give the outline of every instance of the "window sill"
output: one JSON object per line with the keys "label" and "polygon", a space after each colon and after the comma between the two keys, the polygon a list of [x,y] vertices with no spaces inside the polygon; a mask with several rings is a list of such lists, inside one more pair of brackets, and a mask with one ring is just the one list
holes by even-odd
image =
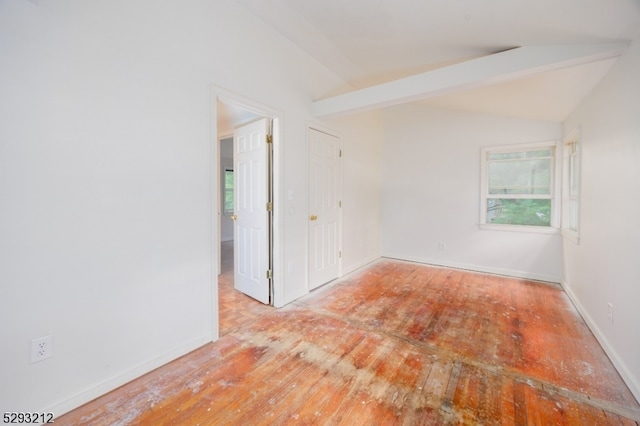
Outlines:
{"label": "window sill", "polygon": [[556,234],[560,233],[560,229],[552,227],[535,226],[513,225],[489,224],[480,224],[479,226],[481,230],[503,231],[514,232],[539,233],[537,234]]}

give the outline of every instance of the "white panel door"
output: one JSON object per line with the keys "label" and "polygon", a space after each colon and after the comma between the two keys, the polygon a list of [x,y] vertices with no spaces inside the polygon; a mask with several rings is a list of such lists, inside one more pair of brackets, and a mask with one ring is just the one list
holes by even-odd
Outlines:
{"label": "white panel door", "polygon": [[309,288],[313,289],[334,279],[339,276],[339,256],[341,240],[340,218],[341,158],[339,138],[314,129],[309,129],[309,165],[310,169],[309,208]]}
{"label": "white panel door", "polygon": [[235,129],[234,136],[234,215],[235,220],[234,233],[234,285],[236,289],[266,304],[270,303],[270,280],[267,276],[269,265],[269,213],[267,209],[268,183],[267,171],[268,147],[266,140],[268,129],[268,119],[262,119]]}

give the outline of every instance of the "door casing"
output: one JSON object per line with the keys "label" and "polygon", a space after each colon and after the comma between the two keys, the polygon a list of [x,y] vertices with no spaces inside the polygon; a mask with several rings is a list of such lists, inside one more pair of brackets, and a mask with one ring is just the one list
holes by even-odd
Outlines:
{"label": "door casing", "polygon": [[284,280],[282,274],[284,270],[283,250],[284,232],[283,220],[284,216],[279,207],[282,206],[282,166],[283,162],[281,144],[281,129],[283,125],[283,112],[218,86],[212,85],[210,91],[211,119],[211,147],[210,172],[211,200],[211,233],[210,237],[212,258],[211,263],[211,284],[212,306],[211,333],[213,340],[219,339],[218,278],[220,259],[220,216],[221,212],[220,193],[220,162],[218,141],[219,137],[218,130],[218,102],[229,104],[271,119],[273,124],[272,133],[272,199],[273,203],[272,238],[272,271],[273,275],[272,286],[272,302],[274,306],[279,307],[284,305]]}

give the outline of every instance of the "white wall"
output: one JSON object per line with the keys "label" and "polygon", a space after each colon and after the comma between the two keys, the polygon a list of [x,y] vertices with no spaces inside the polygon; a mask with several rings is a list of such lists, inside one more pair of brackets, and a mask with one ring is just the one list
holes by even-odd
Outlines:
{"label": "white wall", "polygon": [[[636,38],[627,53],[621,57],[596,89],[565,123],[565,133],[581,126],[582,167],[579,246],[569,240],[565,241],[565,272],[562,282],[584,317],[610,356],[636,396],[640,400],[640,308],[640,226],[636,223],[640,215],[640,86],[638,78],[640,74],[640,38]],[[608,320],[608,302],[614,306],[613,323]]]}
{"label": "white wall", "polygon": [[[54,0],[50,1],[4,0],[0,2],[0,283],[0,344],[0,411],[50,411],[60,414],[206,342],[215,337],[215,258],[213,200],[212,176],[217,172],[215,129],[211,129],[211,84],[283,112],[281,189],[295,194],[282,221],[284,244],[282,264],[292,264],[283,278],[277,302],[281,305],[306,292],[306,129],[311,101],[345,84],[232,2],[197,0],[159,2],[148,0]],[[53,334],[53,358],[32,365],[29,361],[30,339]],[[370,254],[362,251],[362,259],[353,256],[349,264],[369,261]],[[345,225],[358,223],[359,218],[346,214]],[[349,138],[360,138],[355,126]],[[274,208],[284,208],[281,198]]]}
{"label": "white wall", "polygon": [[[480,147],[557,140],[561,140],[562,130],[560,123],[529,121],[495,116],[451,111],[416,105],[405,105],[387,109],[384,114],[384,137],[382,175],[382,252],[384,256],[429,263],[559,282],[561,275],[562,259],[561,238],[557,235],[479,230],[480,176]],[[441,242],[445,244],[445,251],[438,250]]]}

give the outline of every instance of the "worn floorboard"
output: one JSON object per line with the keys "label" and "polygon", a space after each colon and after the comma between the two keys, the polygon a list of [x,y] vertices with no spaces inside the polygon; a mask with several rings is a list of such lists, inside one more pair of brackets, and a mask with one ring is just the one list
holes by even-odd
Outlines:
{"label": "worn floorboard", "polygon": [[640,420],[640,407],[562,290],[550,284],[382,259],[366,269],[278,310],[263,305],[242,307],[238,302],[229,311],[244,309],[243,315],[230,317],[223,337],[56,420],[57,425],[312,425],[637,425]]}
{"label": "worn floorboard", "polygon": [[219,275],[218,291],[219,303],[219,335],[223,336],[253,321],[257,318],[266,313],[272,312],[276,309],[272,307],[258,302],[246,295],[234,289],[233,274],[233,241],[226,241],[221,243],[221,275]]}

